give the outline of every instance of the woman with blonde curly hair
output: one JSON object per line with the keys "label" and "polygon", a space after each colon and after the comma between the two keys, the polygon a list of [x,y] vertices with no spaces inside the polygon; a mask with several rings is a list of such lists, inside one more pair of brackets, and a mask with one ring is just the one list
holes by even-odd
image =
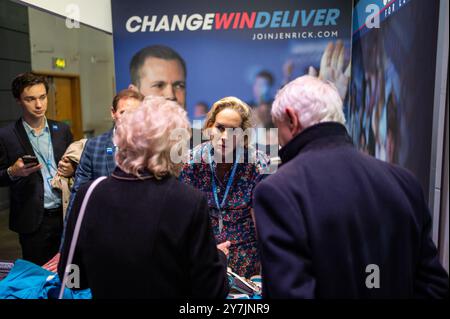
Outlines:
{"label": "woman with blonde curly hair", "polygon": [[210,141],[200,144],[191,151],[189,162],[184,165],[180,178],[185,183],[193,186],[206,194],[210,211],[211,222],[217,244],[230,241],[228,266],[239,275],[248,277],[259,274],[260,270],[254,222],[252,218],[252,192],[257,183],[262,180],[264,174],[269,166],[269,159],[265,154],[251,147],[252,112],[248,105],[236,97],[226,97],[214,103],[206,118],[204,128],[204,134],[210,137]]}
{"label": "woman with blonde curly hair", "polygon": [[[171,152],[189,141],[189,134],[176,138],[171,138],[173,130],[190,128],[185,111],[178,104],[160,97],[147,97],[141,106],[135,110],[124,114],[117,124],[114,140],[117,147],[116,157],[117,167],[112,175],[98,184],[88,202],[73,261],[80,268],[81,288],[91,288],[93,298],[178,298],[182,297],[225,298],[228,292],[228,283],[226,275],[226,256],[217,249],[210,226],[207,201],[204,194],[176,180],[182,164],[172,161]],[[61,260],[58,270],[61,279],[65,270],[70,243],[82,202],[90,183],[87,183],[77,193],[72,211],[67,224],[67,235],[63,245]]]}

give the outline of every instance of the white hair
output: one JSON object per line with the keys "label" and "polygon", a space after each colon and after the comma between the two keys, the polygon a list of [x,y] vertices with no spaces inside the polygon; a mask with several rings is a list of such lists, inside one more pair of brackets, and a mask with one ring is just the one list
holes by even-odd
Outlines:
{"label": "white hair", "polygon": [[287,106],[293,108],[299,116],[300,123],[303,129],[322,122],[338,122],[345,125],[345,119],[343,111],[343,102],[335,86],[329,81],[325,82],[313,76],[305,75],[294,80],[282,88],[277,94],[272,107],[272,117],[277,120],[281,120],[285,119],[286,111]]}
{"label": "white hair", "polygon": [[[116,159],[117,165],[125,172],[138,176],[142,170],[146,169],[159,179],[167,175],[177,176],[182,168],[182,163],[173,161],[172,162],[171,153],[173,149],[177,149],[178,145],[186,144],[189,140],[189,123],[186,112],[180,105],[173,101],[169,101],[162,97],[147,96],[142,103],[140,107],[133,111],[124,113],[116,124],[116,128],[114,136],[114,142],[117,146]],[[178,129],[184,130],[188,133],[184,135],[171,136],[171,133]]]}

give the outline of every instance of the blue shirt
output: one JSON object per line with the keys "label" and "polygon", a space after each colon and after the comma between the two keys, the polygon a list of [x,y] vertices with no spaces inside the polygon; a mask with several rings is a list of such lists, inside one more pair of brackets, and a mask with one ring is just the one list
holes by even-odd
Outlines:
{"label": "blue shirt", "polygon": [[48,124],[45,118],[45,126],[39,134],[27,123],[23,119],[22,121],[23,125],[33,149],[33,150],[42,166],[41,172],[43,177],[44,187],[44,209],[51,209],[61,207],[61,195],[59,191],[51,187],[51,183],[50,182],[57,173],[57,166],[54,158],[53,147],[51,141],[51,135]]}

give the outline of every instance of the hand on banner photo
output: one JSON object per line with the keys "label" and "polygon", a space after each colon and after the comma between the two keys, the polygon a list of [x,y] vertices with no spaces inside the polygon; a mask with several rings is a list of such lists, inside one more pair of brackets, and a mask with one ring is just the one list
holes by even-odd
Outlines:
{"label": "hand on banner photo", "polygon": [[283,85],[287,84],[288,83],[292,80],[292,76],[294,69],[295,65],[293,60],[292,59],[288,59],[283,65]]}
{"label": "hand on banner photo", "polygon": [[345,98],[347,93],[349,81],[351,73],[351,65],[350,61],[348,65],[344,70],[344,66],[345,48],[343,42],[339,40],[335,43],[333,42],[329,42],[324,52],[321,60],[319,74],[314,67],[310,66],[309,69],[308,74],[312,76],[318,77],[323,80],[332,82],[336,87],[343,101]]}

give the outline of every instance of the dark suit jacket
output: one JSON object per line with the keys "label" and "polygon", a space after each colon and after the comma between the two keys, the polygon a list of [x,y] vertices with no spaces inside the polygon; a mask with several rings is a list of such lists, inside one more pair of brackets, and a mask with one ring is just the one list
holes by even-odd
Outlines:
{"label": "dark suit jacket", "polygon": [[75,173],[75,181],[72,189],[72,193],[75,194],[82,185],[101,176],[110,176],[116,167],[114,156],[115,156],[115,149],[113,141],[113,128],[107,132],[94,138],[88,139],[85,145],[82,155],[81,155],[79,164]]}
{"label": "dark suit jacket", "polygon": [[116,166],[114,157],[115,155],[115,149],[113,141],[113,128],[101,135],[87,140],[74,176],[74,183],[71,189],[71,194],[69,206],[67,210],[67,214],[70,213],[75,194],[82,185],[90,181],[92,181],[101,176],[110,176]]}
{"label": "dark suit jacket", "polygon": [[[261,252],[264,296],[271,298],[382,298],[443,297],[448,294],[448,275],[439,263],[436,249],[430,237],[431,219],[421,188],[417,180],[406,170],[363,154],[354,148],[344,126],[336,123],[322,123],[306,129],[286,145],[279,153],[283,164],[276,173],[259,184],[255,191],[255,215]],[[376,283],[373,279],[374,271],[365,268],[373,263],[379,267],[380,288],[368,288],[365,282]]]}
{"label": "dark suit jacket", "polygon": [[[66,212],[66,216],[65,225],[67,220],[67,219],[71,212],[76,194],[81,186],[102,176],[110,176],[116,167],[115,158],[115,147],[113,141],[113,136],[114,128],[96,137],[88,139],[83,150],[80,160],[74,175],[74,183],[72,187],[68,206]],[[64,242],[65,234],[65,227],[63,233],[61,240],[60,251],[62,248],[62,243]]]}
{"label": "dark suit jacket", "polygon": [[[72,264],[80,266],[81,288],[90,287],[94,298],[177,298],[184,297],[225,298],[228,292],[228,282],[226,274],[226,256],[218,252],[210,225],[207,202],[202,193],[172,177],[159,180],[153,178],[141,180],[116,168],[112,176],[101,182],[94,191],[89,201],[81,229],[77,247]],[[66,232],[58,273],[62,278],[75,225],[83,199],[91,182],[80,187],[75,199],[72,212],[68,219]]]}
{"label": "dark suit jacket", "polygon": [[[7,173],[7,168],[13,164],[20,157],[27,155],[35,155],[25,130],[22,123],[22,119],[0,129],[0,186],[10,186],[10,230],[24,234],[33,232],[37,230],[42,222],[44,209],[44,190],[42,173],[39,171],[28,176],[24,177],[12,182]],[[72,135],[68,126],[64,123],[48,120],[49,129],[50,129],[55,162],[58,163],[65,151],[72,141]]]}

